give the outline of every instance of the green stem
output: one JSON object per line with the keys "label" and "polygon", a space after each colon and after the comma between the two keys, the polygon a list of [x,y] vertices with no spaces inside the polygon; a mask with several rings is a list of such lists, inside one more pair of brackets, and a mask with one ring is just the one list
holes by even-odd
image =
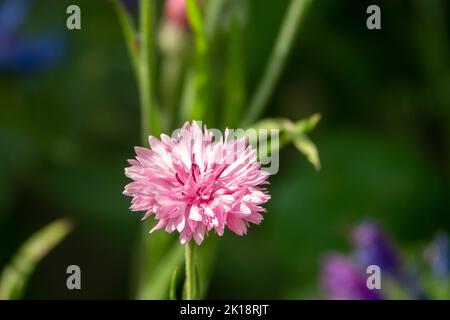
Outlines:
{"label": "green stem", "polygon": [[157,120],[155,99],[154,80],[153,74],[155,65],[152,47],[153,43],[153,30],[155,11],[155,0],[140,0],[140,41],[139,64],[139,88],[141,112],[141,128],[143,143],[147,143],[147,136],[150,134],[157,134],[161,131]]}
{"label": "green stem", "polygon": [[195,267],[196,259],[196,249],[194,241],[189,241],[185,246],[185,269],[186,273],[185,284],[185,296],[186,300],[192,300],[196,299],[197,293],[196,265]]}
{"label": "green stem", "polygon": [[[198,95],[197,91],[201,91],[201,83],[198,76],[199,72],[204,66],[200,66],[198,61],[203,61],[203,65],[208,60],[208,43],[213,37],[217,30],[219,24],[220,14],[226,1],[227,0],[208,0],[204,20],[199,15],[199,9],[195,8],[196,3],[188,3],[191,9],[188,8],[188,17],[191,25],[196,37],[196,64],[195,68],[188,68],[184,80],[181,97],[179,112],[177,116],[177,122],[181,123],[189,119],[201,119],[198,117],[203,117],[202,110],[203,106],[196,105],[196,95]],[[207,44],[206,49],[203,53],[203,57],[199,56],[199,47],[204,46],[203,42]],[[206,77],[206,82],[211,80]],[[192,6],[194,7],[192,11]]]}
{"label": "green stem", "polygon": [[161,91],[162,97],[161,104],[166,113],[167,127],[171,129],[175,127],[177,123],[177,118],[179,103],[179,94],[182,84],[182,76],[185,69],[185,64],[183,60],[180,56],[175,56],[167,55],[162,62],[161,71]]}
{"label": "green stem", "polygon": [[225,123],[230,126],[233,127],[237,126],[242,116],[242,110],[246,100],[245,93],[245,81],[243,51],[244,53],[243,46],[244,40],[242,36],[243,30],[240,18],[234,17],[230,24],[229,31],[227,36],[228,40],[228,48],[225,72],[225,87],[226,93],[225,98],[226,108],[224,108],[224,115]]}
{"label": "green stem", "polygon": [[[157,0],[139,0],[139,28],[136,28],[131,17],[119,0],[112,0],[121,25],[124,36],[126,40],[134,72],[137,80],[140,100],[141,124],[141,137],[143,145],[147,145],[147,135],[158,135],[161,131],[160,121],[156,103],[155,72],[156,59],[154,41],[156,9]],[[144,223],[136,252],[133,269],[134,273],[135,289],[138,299],[147,299],[151,298],[158,299],[164,298],[164,289],[158,289],[163,287],[163,283],[167,277],[161,276],[167,270],[173,270],[171,266],[181,264],[182,256],[182,249],[180,256],[179,251],[171,251],[167,253],[171,240],[166,234],[154,234],[149,241],[147,227]],[[160,259],[166,268],[162,271],[156,267]],[[171,271],[168,274],[170,279]]]}
{"label": "green stem", "polygon": [[[142,144],[147,145],[148,134],[158,134],[159,128],[153,125],[156,121],[154,103],[154,98],[153,77],[152,73],[154,68],[154,61],[151,46],[153,42],[153,19],[155,11],[155,0],[140,0],[139,5],[139,19],[140,43],[138,59],[138,78],[140,105],[141,133]],[[138,246],[138,273],[137,277],[138,285],[138,295],[140,296],[143,288],[146,286],[141,283],[147,284],[148,279],[147,274],[151,261],[148,255],[151,244],[146,237],[147,232],[143,225]]]}
{"label": "green stem", "polygon": [[209,74],[209,45],[204,23],[204,20],[199,6],[196,0],[186,0],[186,7],[188,20],[190,24],[194,34],[196,52],[195,57],[196,70],[195,75],[195,98],[191,116],[190,115],[191,120],[201,120],[206,121],[205,117],[207,114],[208,104],[208,83],[210,79]]}
{"label": "green stem", "polygon": [[312,0],[291,0],[290,4],[286,12],[283,24],[277,38],[276,43],[272,52],[264,74],[257,88],[254,96],[252,100],[247,114],[242,123],[243,126],[248,126],[259,118],[270,98],[277,82],[285,65],[296,35],[298,27],[303,18],[308,7]]}

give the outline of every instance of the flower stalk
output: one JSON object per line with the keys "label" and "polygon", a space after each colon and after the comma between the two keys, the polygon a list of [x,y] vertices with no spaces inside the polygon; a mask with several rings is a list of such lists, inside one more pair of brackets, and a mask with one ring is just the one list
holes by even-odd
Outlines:
{"label": "flower stalk", "polygon": [[[239,153],[224,139],[220,146],[223,152],[213,153],[212,136],[208,129],[203,130],[195,121],[185,123],[178,139],[164,135],[158,140],[159,133],[169,130],[175,118],[181,121],[188,119],[212,123],[216,120],[212,103],[214,96],[211,83],[212,76],[211,63],[213,58],[212,41],[225,0],[216,0],[206,7],[202,7],[202,2],[197,0],[186,0],[185,17],[190,26],[194,42],[192,65],[186,67],[185,84],[179,107],[175,106],[177,98],[164,95],[160,105],[173,107],[158,109],[155,84],[156,65],[155,40],[156,0],[139,0],[138,24],[135,28],[133,20],[119,0],[113,0],[124,34],[138,86],[140,100],[142,145],[150,144],[150,149],[136,147],[136,158],[129,161],[131,166],[125,169],[125,174],[134,181],[125,187],[124,194],[133,197],[131,211],[146,211],[143,220],[154,214],[158,223],[151,231],[163,229],[170,233],[177,231],[180,235],[180,243],[184,245],[185,273],[183,297],[189,300],[201,298],[204,294],[208,265],[213,254],[205,255],[204,249],[198,247],[210,231],[222,236],[226,227],[240,236],[245,235],[250,224],[259,224],[265,211],[261,205],[270,199],[266,189],[258,186],[267,183],[268,173],[261,171],[257,163],[257,152],[243,140],[238,142],[245,147]],[[138,298],[164,298],[168,284],[172,280],[170,296],[176,298],[177,270],[182,262],[183,248],[164,235],[154,235],[150,241],[142,239],[138,250],[137,267]],[[293,41],[296,28],[307,4],[313,0],[292,0],[290,6],[263,79],[257,90],[246,120],[253,123],[261,113],[274,87]],[[229,107],[223,125],[236,125],[240,120],[241,108],[244,104],[245,80],[242,73],[243,51],[239,20],[229,32],[230,47],[227,58]],[[233,194],[219,192],[211,186],[227,183],[234,178],[239,186]],[[224,167],[219,154],[226,154],[236,161],[235,166]],[[174,183],[160,185],[162,174],[168,175],[163,178]],[[175,78],[181,77],[182,68],[177,65]],[[158,169],[151,165],[146,167],[150,163],[158,163]],[[168,62],[163,55],[161,65]],[[164,119],[161,113],[163,109],[167,109]],[[159,147],[162,152],[151,152]],[[245,169],[247,174],[236,174]],[[144,188],[146,192],[140,192],[138,188]],[[207,167],[215,170],[205,170],[205,162]],[[249,162],[254,164],[241,167]],[[171,166],[168,159],[175,162]],[[164,190],[170,186],[173,190]]]}
{"label": "flower stalk", "polygon": [[196,275],[196,270],[197,252],[195,242],[191,241],[185,244],[185,250],[185,291],[185,300],[195,300],[197,297],[197,283],[198,283]]}
{"label": "flower stalk", "polygon": [[190,25],[193,31],[195,44],[195,77],[193,78],[195,82],[195,99],[190,118],[193,120],[199,119],[203,120],[207,120],[208,116],[207,112],[209,101],[208,84],[210,80],[209,69],[209,44],[201,9],[197,1],[198,0],[186,0],[187,17]]}
{"label": "flower stalk", "polygon": [[155,1],[151,0],[140,0],[140,30],[139,65],[138,74],[141,111],[141,122],[142,138],[145,143],[149,134],[156,134],[160,132],[159,124],[157,120],[156,109],[154,83],[154,68],[155,64],[153,50],[153,31],[155,11]]}

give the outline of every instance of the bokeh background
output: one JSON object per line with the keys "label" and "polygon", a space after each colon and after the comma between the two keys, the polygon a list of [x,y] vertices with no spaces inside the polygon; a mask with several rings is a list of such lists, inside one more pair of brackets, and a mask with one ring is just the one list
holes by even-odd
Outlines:
{"label": "bokeh background", "polygon": [[[251,228],[247,236],[240,238],[229,232],[221,239],[209,291],[208,298],[317,298],[318,272],[322,255],[329,250],[348,250],[348,232],[354,224],[366,218],[376,219],[404,250],[424,246],[439,230],[448,231],[450,226],[450,92],[449,2],[436,0],[374,1],[318,0],[312,4],[266,114],[298,119],[319,111],[323,118],[311,136],[319,148],[323,168],[317,172],[291,145],[282,150],[280,172],[271,178],[271,199],[265,220],[261,226]],[[75,298],[98,299],[131,297],[131,267],[139,231],[139,215],[128,212],[130,200],[121,194],[127,180],[122,172],[140,139],[138,93],[120,28],[110,2],[101,0],[53,1],[31,1],[33,7],[21,25],[19,35],[27,40],[20,49],[0,44],[0,269],[7,263],[20,244],[33,232],[59,217],[71,217],[76,227],[69,237],[41,262],[31,278],[25,298]],[[272,47],[288,1],[246,0],[245,55],[248,92],[254,89]],[[382,30],[369,31],[366,27],[366,7],[374,2],[382,8]],[[82,12],[82,30],[66,30],[66,7],[71,4],[80,5]],[[82,290],[66,290],[66,266],[76,264],[82,268]]]}

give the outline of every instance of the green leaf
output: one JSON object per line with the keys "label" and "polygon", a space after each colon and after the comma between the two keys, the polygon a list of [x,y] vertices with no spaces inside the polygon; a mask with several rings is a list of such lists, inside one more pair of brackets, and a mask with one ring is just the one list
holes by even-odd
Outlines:
{"label": "green leaf", "polygon": [[305,134],[311,132],[317,125],[321,118],[321,114],[317,113],[309,117],[298,121],[294,124],[291,120],[284,118],[269,118],[261,120],[251,127],[257,129],[277,129],[286,133],[294,135],[299,134]]}
{"label": "green leaf", "polygon": [[117,0],[111,0],[117,15],[125,39],[132,64],[136,75],[138,74],[139,63],[138,60],[139,51],[139,47],[136,35],[137,35],[136,29],[133,22],[131,17],[124,6],[121,1]]}
{"label": "green leaf", "polygon": [[318,151],[315,145],[306,135],[302,134],[301,134],[295,138],[293,142],[297,149],[305,155],[309,161],[311,163],[315,166],[316,170],[320,170],[320,166],[321,167],[319,158]]}
{"label": "green leaf", "polygon": [[[275,129],[279,130],[279,146],[280,148],[292,142],[301,153],[305,154],[307,158],[315,167],[318,171],[321,168],[318,151],[316,147],[306,134],[312,131],[317,125],[321,117],[321,114],[315,114],[307,118],[300,120],[295,123],[288,119],[282,118],[275,118],[263,119],[251,127],[256,130],[261,129],[273,130]],[[270,151],[270,144],[263,145],[259,145],[259,148],[268,148]]]}
{"label": "green leaf", "polygon": [[140,228],[140,236],[137,242],[136,253],[133,260],[132,273],[133,277],[132,282],[132,290],[136,299],[150,299],[145,292],[148,292],[149,283],[151,279],[155,278],[154,274],[157,269],[158,263],[164,259],[164,256],[169,253],[174,239],[168,234],[164,232],[156,232],[149,236],[148,230],[151,229],[151,225],[149,221],[145,221]]}
{"label": "green leaf", "polygon": [[247,125],[259,118],[270,99],[286,63],[300,25],[303,21],[306,13],[312,1],[313,0],[292,0],[286,10],[285,16],[275,44],[263,75],[252,98],[246,115],[243,121],[243,125]]}
{"label": "green leaf", "polygon": [[317,125],[321,118],[321,114],[317,113],[308,118],[298,121],[295,125],[295,129],[294,129],[296,133],[301,133],[305,134],[311,132]]}
{"label": "green leaf", "polygon": [[167,298],[174,270],[179,267],[183,261],[184,253],[184,247],[175,241],[164,256],[159,259],[158,263],[153,270],[147,270],[152,274],[142,285],[141,289],[138,294],[138,299],[145,299],[158,300]]}
{"label": "green leaf", "polygon": [[270,130],[277,129],[281,131],[287,132],[291,132],[293,131],[295,127],[293,123],[289,119],[281,118],[267,118],[269,119],[264,119],[256,123],[255,125],[251,126],[251,128],[253,128],[257,130],[260,129],[265,129]]}
{"label": "green leaf", "polygon": [[224,4],[228,1],[226,0],[209,0],[207,3],[206,8],[205,25],[205,29],[207,34],[210,39],[213,38],[217,30],[220,21],[221,21]]}
{"label": "green leaf", "polygon": [[172,275],[172,277],[169,292],[169,299],[172,300],[177,300],[177,292],[176,294],[178,275],[178,267],[176,267]]}
{"label": "green leaf", "polygon": [[62,219],[54,222],[45,227],[34,234],[20,247],[16,254],[12,259],[9,265],[7,265],[0,276],[0,299],[19,299],[22,297],[24,290],[29,278],[37,265],[47,254],[50,251],[63,240],[72,229],[72,224],[66,219]]}
{"label": "green leaf", "polygon": [[194,32],[196,47],[200,52],[204,52],[208,50],[208,42],[204,22],[200,8],[197,0],[186,0],[186,6],[188,19],[191,26]]}
{"label": "green leaf", "polygon": [[209,283],[211,278],[219,242],[219,237],[213,236],[205,240],[202,244],[198,249],[198,258],[197,273],[198,285],[197,283],[198,291],[197,299],[204,299],[206,295]]}

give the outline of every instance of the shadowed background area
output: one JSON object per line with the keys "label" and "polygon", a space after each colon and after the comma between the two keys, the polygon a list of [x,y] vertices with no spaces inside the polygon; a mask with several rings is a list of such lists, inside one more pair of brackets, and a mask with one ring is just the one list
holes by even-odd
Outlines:
{"label": "shadowed background area", "polygon": [[[325,251],[348,250],[348,233],[354,224],[368,218],[376,220],[406,252],[414,248],[422,248],[439,231],[448,231],[450,226],[450,90],[449,3],[437,0],[379,1],[319,0],[313,2],[299,33],[291,55],[266,112],[266,116],[298,119],[319,112],[323,118],[311,135],[320,152],[322,169],[318,172],[290,145],[281,151],[280,172],[271,178],[270,192],[272,196],[264,223],[250,228],[247,236],[240,238],[228,231],[221,240],[207,298],[316,298],[319,266]],[[138,92],[117,19],[109,1],[43,1],[29,1],[30,10],[26,15],[17,10],[0,19],[0,269],[7,263],[20,244],[32,233],[56,218],[71,217],[75,230],[39,264],[28,285],[25,298],[87,298],[131,298],[132,262],[141,216],[129,212],[129,199],[121,194],[127,181],[123,172],[127,159],[133,157],[133,146],[140,144]],[[248,93],[254,89],[270,52],[288,2],[248,0],[243,5],[246,85]],[[366,7],[376,2],[382,9],[382,29],[371,31],[366,28]],[[78,4],[82,12],[82,30],[66,30],[66,9],[69,4]],[[66,289],[66,266],[78,264],[82,271],[82,291]],[[9,28],[14,17],[17,24],[12,32]]]}

